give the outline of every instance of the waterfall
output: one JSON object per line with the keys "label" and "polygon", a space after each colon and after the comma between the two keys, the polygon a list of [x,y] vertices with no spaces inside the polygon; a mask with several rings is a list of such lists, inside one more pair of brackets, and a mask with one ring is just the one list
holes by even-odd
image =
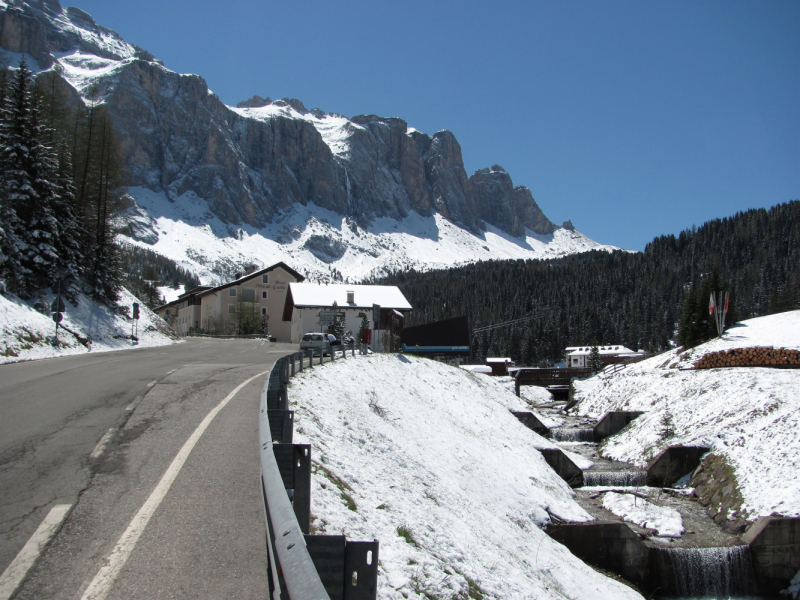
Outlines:
{"label": "waterfall", "polygon": [[602,471],[584,470],[583,475],[584,487],[596,486],[609,487],[634,487],[645,486],[647,475],[646,471]]}
{"label": "waterfall", "polygon": [[555,441],[572,442],[594,442],[594,429],[560,428],[552,428],[550,432],[551,439]]}
{"label": "waterfall", "polygon": [[756,588],[749,546],[733,546],[731,547],[697,548],[658,548],[658,564],[660,572],[661,594],[666,597],[719,597],[744,596],[756,592]]}

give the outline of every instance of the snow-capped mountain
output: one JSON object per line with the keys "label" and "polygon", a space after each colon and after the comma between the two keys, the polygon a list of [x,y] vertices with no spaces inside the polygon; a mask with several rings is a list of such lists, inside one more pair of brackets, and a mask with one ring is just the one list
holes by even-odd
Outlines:
{"label": "snow-capped mountain", "polygon": [[124,241],[149,246],[209,280],[218,279],[248,263],[265,266],[281,259],[316,279],[339,277],[358,279],[400,268],[441,268],[478,260],[553,257],[600,248],[607,249],[575,231],[569,222],[560,227],[547,220],[527,187],[515,187],[508,173],[497,165],[467,176],[456,137],[446,130],[430,136],[409,127],[403,119],[361,115],[350,118],[304,107],[300,100],[269,100],[256,96],[234,107],[224,105],[199,76],[174,73],[147,52],[122,40],[117,33],[96,24],[87,13],[72,7],[63,10],[57,0],[0,0],[0,43],[12,65],[23,55],[34,71],[56,79],[74,102],[102,102],[108,107],[118,131],[130,181],[130,205],[122,219]]}

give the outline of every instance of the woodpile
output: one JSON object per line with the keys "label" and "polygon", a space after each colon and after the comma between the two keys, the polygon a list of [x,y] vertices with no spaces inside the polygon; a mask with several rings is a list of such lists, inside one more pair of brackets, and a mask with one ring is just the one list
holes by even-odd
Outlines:
{"label": "woodpile", "polygon": [[750,347],[725,350],[706,354],[694,363],[695,369],[730,367],[743,367],[760,366],[773,367],[800,368],[800,351],[782,348],[766,347]]}

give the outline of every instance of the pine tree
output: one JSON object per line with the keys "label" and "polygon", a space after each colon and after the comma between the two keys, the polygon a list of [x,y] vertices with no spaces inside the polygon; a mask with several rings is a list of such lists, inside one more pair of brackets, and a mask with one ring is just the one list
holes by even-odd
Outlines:
{"label": "pine tree", "polygon": [[369,329],[369,321],[367,317],[366,313],[363,313],[362,321],[361,322],[357,334],[357,341],[360,345],[364,343],[364,334],[365,330]]}
{"label": "pine tree", "polygon": [[0,162],[3,174],[2,198],[3,248],[4,274],[8,290],[25,298],[32,297],[34,290],[32,283],[31,256],[28,240],[29,236],[27,227],[32,217],[32,210],[38,199],[32,176],[32,158],[29,152],[32,127],[31,114],[30,73],[23,59],[18,67],[5,100],[2,123],[2,145],[0,149]]}
{"label": "pine tree", "polygon": [[[334,317],[334,321],[332,327],[332,333],[338,340],[342,340],[344,335],[345,325],[344,318],[338,314]],[[331,310],[338,313],[338,304],[335,300]]]}
{"label": "pine tree", "polygon": [[599,349],[597,345],[592,346],[589,358],[589,366],[594,373],[598,372],[603,369],[602,361]]}

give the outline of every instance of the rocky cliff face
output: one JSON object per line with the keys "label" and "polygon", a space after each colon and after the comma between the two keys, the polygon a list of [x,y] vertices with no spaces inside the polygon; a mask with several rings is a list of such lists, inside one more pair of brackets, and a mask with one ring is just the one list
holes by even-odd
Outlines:
{"label": "rocky cliff face", "polygon": [[430,136],[408,128],[404,120],[365,115],[349,118],[305,108],[299,100],[272,100],[255,96],[234,108],[224,105],[208,88],[201,76],[172,73],[145,51],[123,41],[117,34],[96,24],[89,15],[73,7],[63,11],[57,0],[11,0],[0,14],[0,44],[5,50],[33,55],[40,69],[53,69],[83,96],[94,86],[111,111],[124,145],[125,159],[130,169],[131,185],[164,192],[171,200],[190,192],[207,201],[213,214],[227,224],[263,227],[298,204],[327,208],[366,227],[382,216],[401,220],[414,212],[426,217],[436,213],[476,234],[489,223],[515,236],[523,236],[526,228],[542,235],[558,228],[543,215],[527,188],[513,186],[510,176],[501,168],[483,169],[468,178],[457,139],[447,130]]}

